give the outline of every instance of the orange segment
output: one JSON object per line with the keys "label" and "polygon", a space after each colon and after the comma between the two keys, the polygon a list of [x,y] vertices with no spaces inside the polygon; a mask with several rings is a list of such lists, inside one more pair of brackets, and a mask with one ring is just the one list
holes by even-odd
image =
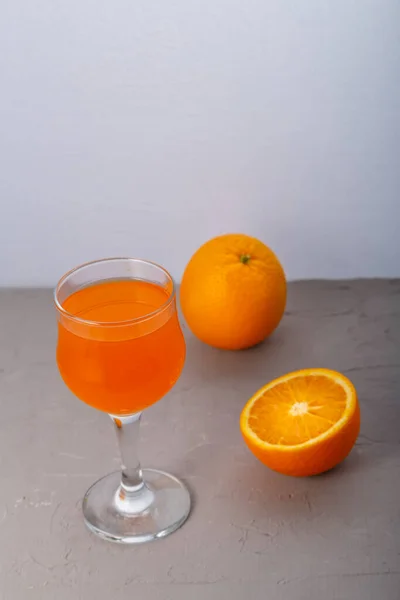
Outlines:
{"label": "orange segment", "polygon": [[356,392],[351,382],[344,376],[339,373],[325,369],[309,369],[291,373],[273,381],[265,386],[252,397],[243,409],[240,424],[243,436],[248,446],[261,461],[279,472],[297,475],[310,475],[328,470],[345,458],[354,444],[358,434],[360,419]]}

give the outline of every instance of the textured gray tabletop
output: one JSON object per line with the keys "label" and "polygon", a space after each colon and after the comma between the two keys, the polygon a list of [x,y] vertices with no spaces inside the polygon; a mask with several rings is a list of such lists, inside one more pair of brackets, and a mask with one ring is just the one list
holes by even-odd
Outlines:
{"label": "textured gray tabletop", "polygon": [[[0,600],[122,600],[134,598],[150,600],[244,599],[257,600],[400,600],[400,281],[364,281],[335,283],[317,282],[291,284],[286,315],[279,329],[268,342],[252,350],[238,353],[220,352],[202,345],[187,333],[188,355],[186,367],[176,389],[144,415],[141,449],[142,464],[167,469],[186,480],[194,499],[193,513],[183,528],[166,539],[139,547],[121,547],[98,540],[84,528],[79,502],[93,480],[118,467],[117,451],[110,419],[73,398],[59,378],[54,360],[56,332],[51,293],[47,290],[0,291],[0,482]],[[359,391],[362,414],[361,436],[352,454],[339,468],[324,476],[307,479],[288,478],[269,471],[250,454],[242,441],[238,426],[239,413],[247,398],[269,379],[294,369],[312,366],[325,366],[346,372]]]}

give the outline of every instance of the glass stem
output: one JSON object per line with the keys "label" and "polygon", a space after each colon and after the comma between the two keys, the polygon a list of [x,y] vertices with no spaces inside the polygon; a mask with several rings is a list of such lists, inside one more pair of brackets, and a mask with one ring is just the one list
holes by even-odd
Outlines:
{"label": "glass stem", "polygon": [[153,499],[153,494],[144,481],[137,450],[139,437],[140,423],[142,412],[127,416],[118,416],[110,415],[115,425],[121,458],[121,482],[119,488],[116,493],[115,501],[118,509],[122,512],[129,514],[139,514],[147,509],[150,505]]}

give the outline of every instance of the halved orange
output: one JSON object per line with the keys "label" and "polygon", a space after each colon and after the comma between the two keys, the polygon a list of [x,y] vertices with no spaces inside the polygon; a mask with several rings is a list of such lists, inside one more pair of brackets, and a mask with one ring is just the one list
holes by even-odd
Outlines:
{"label": "halved orange", "polygon": [[358,436],[360,425],[360,411],[355,388],[348,378],[337,372],[326,369],[307,369],[290,373],[272,381],[259,390],[246,404],[241,414],[240,425],[245,442],[258,459],[275,471],[285,474],[297,476],[307,476],[322,473],[332,468],[342,461],[350,452]]}

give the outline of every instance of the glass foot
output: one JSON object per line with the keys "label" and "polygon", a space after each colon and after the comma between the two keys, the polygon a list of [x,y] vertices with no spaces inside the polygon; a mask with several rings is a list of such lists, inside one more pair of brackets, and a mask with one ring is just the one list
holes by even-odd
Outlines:
{"label": "glass foot", "polygon": [[166,536],[180,527],[186,520],[190,511],[190,496],[186,487],[175,477],[162,471],[150,469],[143,469],[143,477],[146,487],[134,504],[135,510],[132,510],[132,503],[127,508],[119,493],[121,478],[121,472],[114,472],[104,477],[91,486],[83,500],[83,512],[86,525],[93,532],[102,538],[107,540],[125,544],[142,543]]}

